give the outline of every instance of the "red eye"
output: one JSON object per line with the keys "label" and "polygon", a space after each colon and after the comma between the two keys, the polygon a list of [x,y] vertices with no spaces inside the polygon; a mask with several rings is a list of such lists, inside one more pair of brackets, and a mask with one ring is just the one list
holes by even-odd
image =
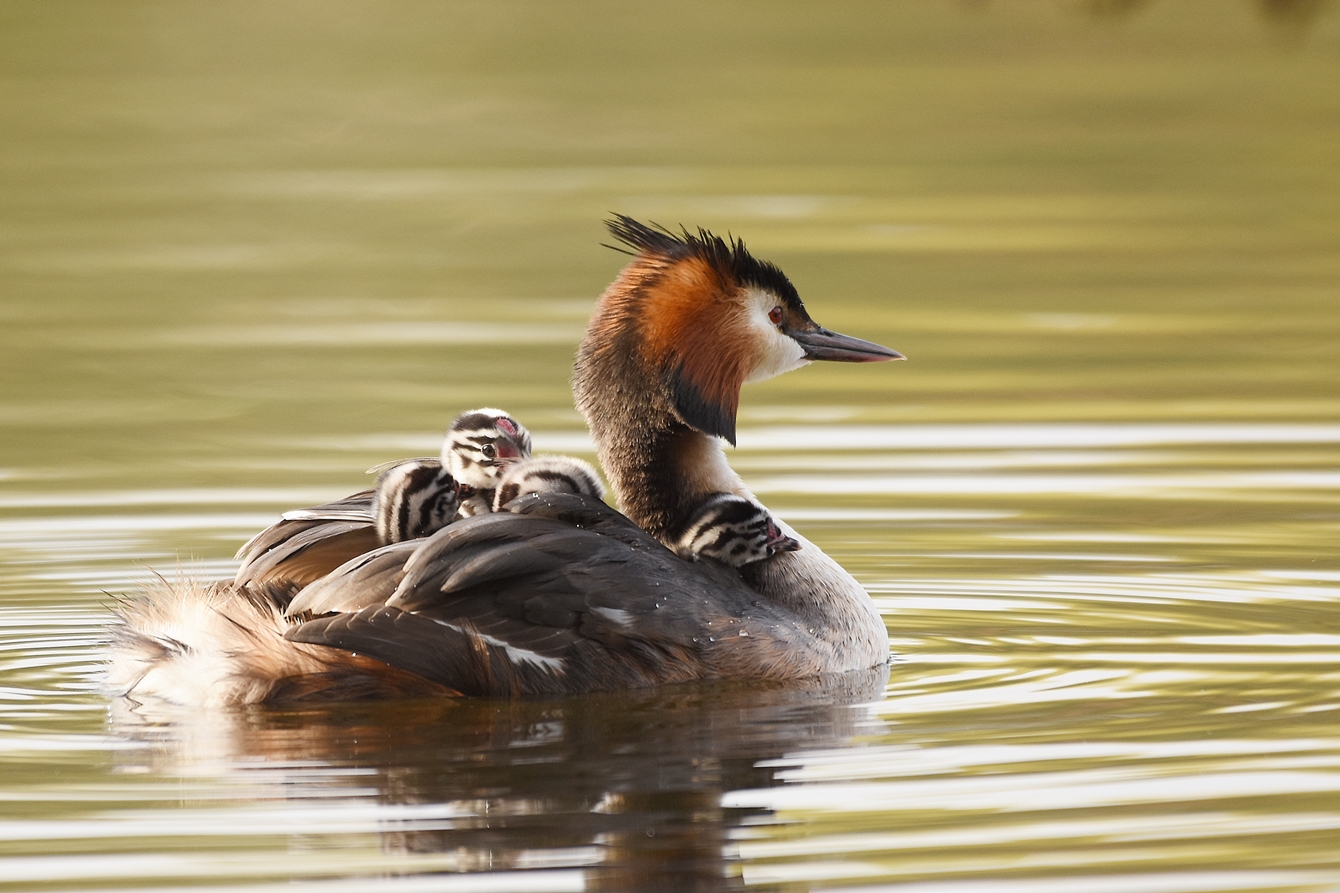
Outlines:
{"label": "red eye", "polygon": [[783,309],[779,306],[775,306],[769,311],[768,316],[769,320],[775,325],[780,325],[783,319]]}

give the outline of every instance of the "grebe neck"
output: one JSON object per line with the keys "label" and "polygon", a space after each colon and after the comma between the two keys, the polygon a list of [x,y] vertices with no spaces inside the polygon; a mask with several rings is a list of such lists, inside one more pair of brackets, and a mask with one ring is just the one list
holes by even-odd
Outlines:
{"label": "grebe neck", "polygon": [[[662,541],[668,541],[686,518],[712,493],[745,491],[743,482],[727,462],[720,439],[691,428],[658,403],[647,382],[629,381],[625,375],[620,387],[611,387],[611,377],[597,369],[587,369],[583,375],[581,361],[575,383],[578,406],[586,417],[600,461],[618,501],[619,509],[639,526]],[[603,380],[605,387],[588,386]]]}

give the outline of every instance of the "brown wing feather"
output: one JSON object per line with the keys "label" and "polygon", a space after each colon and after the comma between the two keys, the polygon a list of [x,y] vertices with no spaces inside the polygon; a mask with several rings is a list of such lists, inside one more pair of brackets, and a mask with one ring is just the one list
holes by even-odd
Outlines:
{"label": "brown wing feather", "polygon": [[286,612],[289,617],[305,614],[316,615],[339,612],[355,612],[369,606],[383,603],[393,595],[402,576],[406,560],[422,544],[423,540],[410,540],[373,549],[345,562],[320,579],[306,586],[294,597]]}
{"label": "brown wing feather", "polygon": [[322,578],[348,561],[377,547],[380,542],[371,523],[345,520],[312,521],[280,521],[254,539],[234,579],[238,585],[253,585],[275,581],[287,581],[303,586]]}

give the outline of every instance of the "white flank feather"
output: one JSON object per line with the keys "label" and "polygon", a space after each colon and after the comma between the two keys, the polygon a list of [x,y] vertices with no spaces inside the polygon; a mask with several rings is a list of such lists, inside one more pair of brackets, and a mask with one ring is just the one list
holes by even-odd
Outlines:
{"label": "white flank feather", "polygon": [[332,669],[331,656],[340,653],[324,647],[291,642],[283,638],[283,630],[289,625],[276,602],[227,583],[204,584],[189,579],[173,584],[161,579],[140,599],[124,601],[118,611],[122,625],[114,631],[113,653],[107,681],[114,694],[136,701],[164,701],[172,704],[216,707],[262,703],[278,683],[296,676],[327,673]]}

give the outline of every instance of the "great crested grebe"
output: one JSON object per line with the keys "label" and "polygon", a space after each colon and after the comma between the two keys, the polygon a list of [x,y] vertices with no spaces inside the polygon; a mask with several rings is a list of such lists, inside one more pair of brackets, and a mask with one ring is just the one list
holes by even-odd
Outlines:
{"label": "great crested grebe", "polygon": [[[388,543],[425,536],[457,518],[472,514],[475,502],[491,507],[493,490],[501,473],[513,462],[531,456],[531,438],[528,430],[503,410],[483,407],[460,414],[448,429],[440,458],[403,459],[370,470],[379,473],[376,488],[359,492],[332,503],[285,512],[280,521],[251,538],[235,555],[242,562],[233,581],[239,586],[285,581],[300,586],[313,582],[349,560]],[[461,511],[464,501],[472,503],[471,511]]]}
{"label": "great crested grebe", "polygon": [[584,494],[529,493],[509,502],[503,511],[463,519],[422,540],[392,543],[361,554],[290,597],[272,584],[178,585],[125,608],[111,679],[129,697],[226,704],[416,693],[517,696],[615,690],[697,679],[794,680],[881,666],[889,657],[884,625],[860,584],[817,547],[785,528],[799,548],[736,569],[714,560],[686,561],[666,547],[695,511],[717,493],[751,496],[726,462],[719,438],[733,442],[740,386],[820,360],[859,362],[901,359],[894,350],[822,329],[810,319],[791,283],[777,267],[754,259],[737,240],[652,228],[620,215],[609,229],[636,254],[599,301],[575,365],[574,393],[625,515]]}
{"label": "great crested grebe", "polygon": [[691,561],[707,557],[738,568],[770,558],[779,553],[800,550],[800,544],[796,539],[782,532],[777,522],[763,506],[755,501],[733,493],[720,493],[712,496],[691,514],[673,543],[674,550],[683,558]]}

